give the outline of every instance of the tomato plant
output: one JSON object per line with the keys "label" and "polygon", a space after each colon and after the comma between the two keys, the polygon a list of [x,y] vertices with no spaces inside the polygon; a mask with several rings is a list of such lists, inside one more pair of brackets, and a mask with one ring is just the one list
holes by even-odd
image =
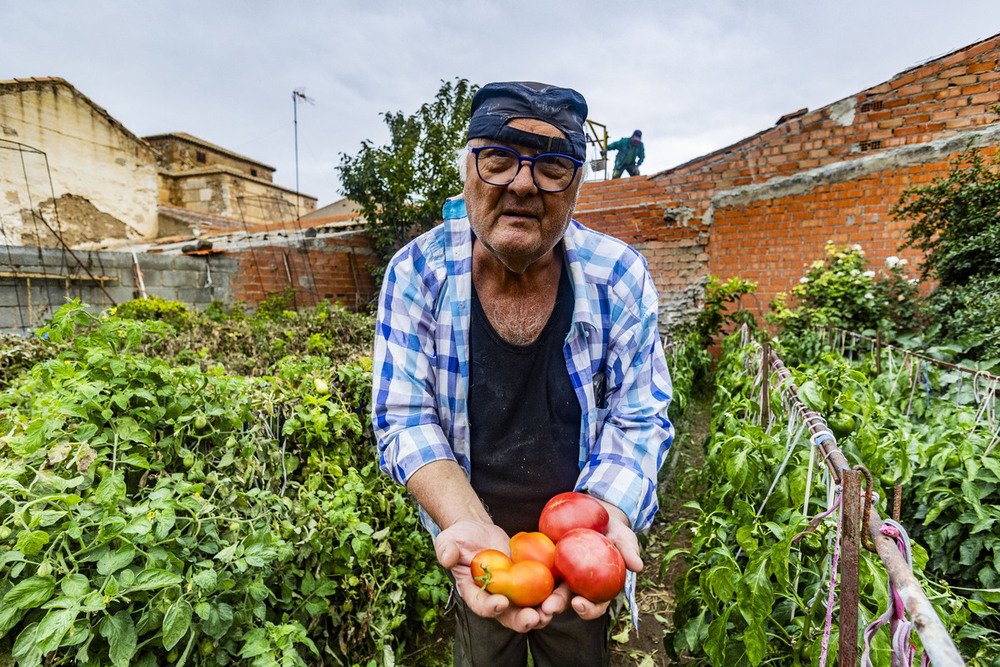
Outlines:
{"label": "tomato plant", "polygon": [[562,577],[573,592],[595,602],[603,602],[611,600],[623,589],[626,575],[625,563],[619,551],[609,539],[600,532],[585,528],[576,528],[565,533],[556,544],[555,564]]}
{"label": "tomato plant", "polygon": [[602,533],[606,532],[609,520],[609,514],[602,504],[590,496],[576,492],[566,492],[557,495],[550,499],[543,508],[539,520],[539,530],[550,538],[555,544],[567,532],[575,528],[587,528]]}

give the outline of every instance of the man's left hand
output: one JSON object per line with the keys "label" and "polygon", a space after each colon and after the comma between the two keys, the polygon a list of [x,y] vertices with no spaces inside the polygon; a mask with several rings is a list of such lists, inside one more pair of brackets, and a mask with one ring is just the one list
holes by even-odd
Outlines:
{"label": "man's left hand", "polygon": [[[637,536],[632,530],[625,514],[617,507],[603,500],[597,499],[609,512],[609,523],[606,537],[617,547],[623,558],[627,569],[634,572],[640,572],[643,568]],[[545,605],[555,598],[559,599],[559,593],[561,589],[565,589],[566,599],[578,615],[585,620],[590,620],[598,618],[606,612],[610,602],[596,603],[578,595],[574,596],[563,582],[543,605],[543,610],[552,613],[557,613],[563,609],[557,611],[552,608],[546,609]]]}

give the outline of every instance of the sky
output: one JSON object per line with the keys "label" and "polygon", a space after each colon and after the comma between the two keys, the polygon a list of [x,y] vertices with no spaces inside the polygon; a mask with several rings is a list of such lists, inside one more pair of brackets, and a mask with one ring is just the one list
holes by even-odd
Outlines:
{"label": "sky", "polygon": [[[273,0],[0,0],[4,28],[0,43],[0,78],[62,77],[138,136],[182,131],[276,168],[275,183],[300,190],[326,205],[343,197],[336,168],[344,154],[355,155],[364,139],[380,146],[389,140],[381,114],[400,111],[408,116],[434,97],[442,82],[463,78],[480,85],[497,80],[531,80],[575,88],[588,100],[591,120],[606,125],[611,142],[641,128],[646,152],[643,174],[668,169],[762,131],[793,110],[820,108],[884,81],[913,66],[1000,33],[1000,2],[993,0],[641,0],[635,2],[582,0]],[[296,89],[303,89],[310,102],[292,102]]]}

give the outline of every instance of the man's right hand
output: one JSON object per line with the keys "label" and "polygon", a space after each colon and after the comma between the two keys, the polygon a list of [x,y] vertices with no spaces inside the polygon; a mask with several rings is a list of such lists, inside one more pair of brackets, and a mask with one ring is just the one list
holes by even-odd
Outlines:
{"label": "man's right hand", "polygon": [[436,554],[440,565],[451,571],[457,589],[467,607],[474,613],[482,617],[495,618],[504,626],[518,632],[524,632],[543,627],[550,622],[553,614],[566,609],[569,603],[568,596],[563,592],[560,596],[555,593],[538,608],[524,608],[515,606],[503,595],[491,594],[484,590],[481,585],[472,578],[470,567],[473,557],[482,550],[493,549],[510,554],[509,538],[503,530],[494,524],[468,520],[463,520],[455,523],[440,533],[434,541]]}

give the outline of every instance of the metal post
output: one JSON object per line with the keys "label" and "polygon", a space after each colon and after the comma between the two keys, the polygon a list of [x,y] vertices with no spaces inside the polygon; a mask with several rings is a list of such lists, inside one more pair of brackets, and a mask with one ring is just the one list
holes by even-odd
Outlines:
{"label": "metal post", "polygon": [[765,340],[763,344],[762,359],[762,384],[760,401],[762,425],[766,433],[769,429],[770,423],[770,402],[769,379],[771,349],[769,341]]}
{"label": "metal post", "polygon": [[860,535],[862,508],[861,498],[862,484],[862,474],[855,470],[844,470],[841,477],[842,491],[842,513],[840,573],[839,656],[839,667],[855,667],[857,663],[860,543]]}
{"label": "metal post", "polygon": [[875,353],[876,371],[877,375],[881,375],[881,360],[882,338],[882,334],[879,330],[876,335],[875,348]]}

